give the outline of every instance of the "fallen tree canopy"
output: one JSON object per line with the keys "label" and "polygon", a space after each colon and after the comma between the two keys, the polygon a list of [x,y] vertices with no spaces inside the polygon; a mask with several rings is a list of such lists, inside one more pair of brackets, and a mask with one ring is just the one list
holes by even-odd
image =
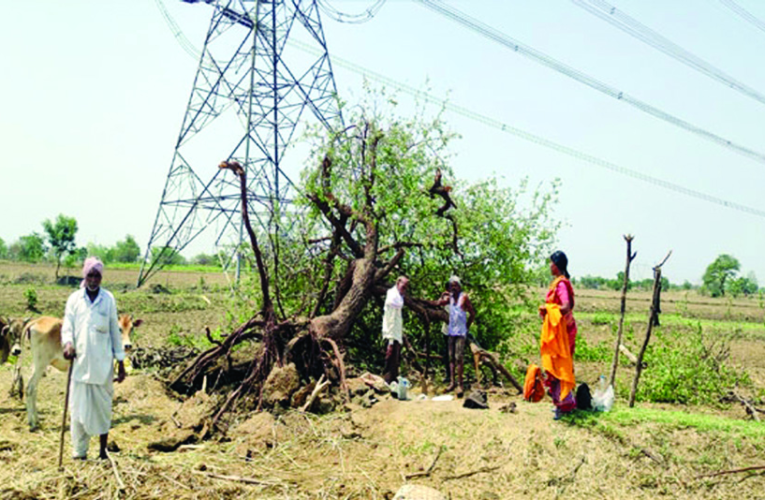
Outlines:
{"label": "fallen tree canopy", "polygon": [[[272,370],[293,363],[303,384],[323,377],[347,397],[346,370],[348,352],[354,353],[352,361],[368,366],[379,361],[379,328],[383,297],[397,275],[410,276],[412,292],[405,298],[407,339],[428,351],[431,325],[441,325],[449,316],[436,302],[449,275],[459,273],[477,308],[482,344],[490,347],[507,334],[508,300],[531,280],[530,266],[545,253],[556,226],[548,221],[547,210],[556,193],[534,194],[530,209],[520,210],[517,202],[526,185],[516,192],[498,186],[496,179],[470,185],[444,185],[452,172],[443,160],[451,137],[438,119],[431,122],[372,119],[359,115],[347,135],[325,138],[315,150],[316,166],[305,171],[298,210],[285,212],[273,205],[269,227],[252,227],[245,170],[237,161],[225,161],[219,166],[237,177],[241,188],[241,212],[251,249],[250,259],[257,273],[258,288],[253,294],[260,306],[250,319],[218,340],[207,334],[213,347],[201,353],[172,380],[171,387],[180,392],[192,392],[207,383],[210,390],[219,390],[221,380],[229,382],[230,391],[212,418],[215,425],[246,394],[262,408],[264,385]],[[239,344],[259,340],[257,351],[250,359],[234,361],[233,353]],[[483,358],[496,370],[501,362],[485,350]],[[293,237],[280,237],[288,226]],[[238,372],[240,383],[233,383],[232,372]],[[417,357],[416,347],[408,349]]]}

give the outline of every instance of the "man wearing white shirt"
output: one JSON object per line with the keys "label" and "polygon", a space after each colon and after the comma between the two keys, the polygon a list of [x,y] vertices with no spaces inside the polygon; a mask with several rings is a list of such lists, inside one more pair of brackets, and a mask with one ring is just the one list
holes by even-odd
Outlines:
{"label": "man wearing white shirt", "polygon": [[395,286],[389,289],[386,295],[382,327],[383,339],[387,341],[385,361],[384,377],[385,381],[389,384],[398,378],[399,362],[403,333],[403,328],[402,309],[404,305],[404,296],[409,283],[408,278],[402,276],[397,278]]}
{"label": "man wearing white shirt", "polygon": [[71,426],[73,458],[86,459],[90,436],[100,435],[100,458],[107,459],[106,448],[111,421],[114,359],[118,361],[118,371],[117,382],[122,382],[126,376],[123,362],[125,357],[117,315],[116,303],[112,294],[100,287],[104,265],[95,256],[85,260],[81,289],[71,294],[67,302],[61,335],[64,357],[73,362],[70,392]]}

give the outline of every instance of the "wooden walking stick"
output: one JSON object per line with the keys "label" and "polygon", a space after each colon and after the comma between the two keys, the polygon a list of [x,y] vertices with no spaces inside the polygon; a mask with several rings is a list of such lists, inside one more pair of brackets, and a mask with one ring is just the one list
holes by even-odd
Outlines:
{"label": "wooden walking stick", "polygon": [[64,405],[62,423],[60,438],[59,454],[58,459],[58,468],[61,469],[62,467],[63,454],[64,442],[64,438],[66,427],[66,420],[69,400],[71,383],[72,372],[73,370],[74,360],[70,360],[70,366],[68,371]]}

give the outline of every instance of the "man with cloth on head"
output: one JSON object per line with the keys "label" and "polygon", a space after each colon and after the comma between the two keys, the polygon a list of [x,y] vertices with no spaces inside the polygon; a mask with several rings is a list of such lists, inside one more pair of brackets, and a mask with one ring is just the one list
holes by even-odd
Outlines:
{"label": "man with cloth on head", "polygon": [[111,293],[100,287],[104,265],[97,257],[89,257],[83,265],[81,289],[71,294],[66,305],[61,337],[64,357],[73,363],[71,377],[70,400],[73,459],[86,459],[90,436],[100,435],[100,458],[107,459],[106,446],[111,423],[114,359],[118,361],[117,382],[122,382],[126,376],[124,364],[125,353],[123,349],[115,299]]}
{"label": "man with cloth on head", "polygon": [[475,319],[476,312],[467,294],[463,292],[460,278],[456,276],[450,276],[448,283],[449,294],[443,294],[437,305],[449,305],[449,319],[447,336],[450,377],[450,384],[444,391],[449,392],[457,388],[456,394],[458,398],[463,397],[464,350],[470,327]]}
{"label": "man with cloth on head", "polygon": [[402,311],[404,304],[404,298],[409,282],[408,278],[402,276],[398,277],[394,286],[387,291],[384,309],[382,329],[383,339],[387,341],[384,372],[384,381],[389,384],[398,379],[401,347],[403,335],[403,324]]}

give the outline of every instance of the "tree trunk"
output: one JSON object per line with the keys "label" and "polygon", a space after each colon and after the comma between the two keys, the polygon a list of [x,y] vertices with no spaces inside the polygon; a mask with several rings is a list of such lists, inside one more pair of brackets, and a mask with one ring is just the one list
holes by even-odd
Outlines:
{"label": "tree trunk", "polygon": [[655,315],[658,314],[658,307],[659,295],[661,287],[661,280],[662,266],[667,260],[671,254],[671,250],[663,261],[658,265],[654,267],[654,277],[653,294],[645,339],[641,349],[638,355],[635,375],[633,381],[629,402],[629,408],[634,407],[635,399],[640,376],[643,368],[643,357],[647,348],[654,325]]}
{"label": "tree trunk", "polygon": [[624,317],[626,310],[626,297],[629,284],[629,275],[630,265],[632,261],[636,257],[636,253],[631,253],[631,243],[634,238],[632,235],[623,235],[627,245],[626,263],[621,297],[620,314],[620,318],[618,328],[614,355],[612,363],[610,378],[610,385],[614,386],[616,373],[618,365],[619,353],[619,349],[622,341]]}

